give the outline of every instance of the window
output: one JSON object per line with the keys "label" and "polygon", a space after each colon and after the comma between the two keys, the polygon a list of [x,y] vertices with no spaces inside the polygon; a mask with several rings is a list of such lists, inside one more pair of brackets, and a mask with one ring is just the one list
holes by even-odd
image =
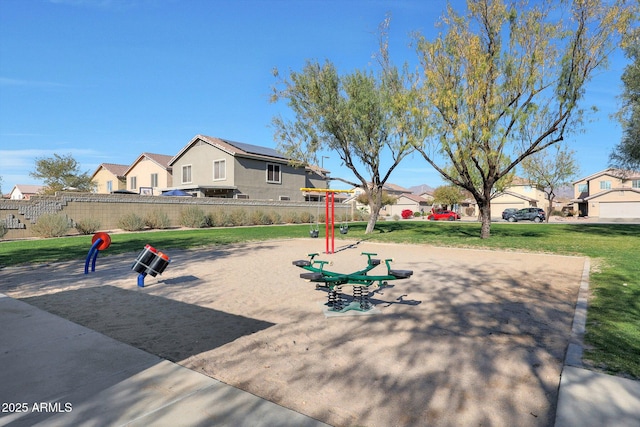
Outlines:
{"label": "window", "polygon": [[225,180],[226,178],[226,160],[222,159],[223,160],[214,160],[213,163],[213,180]]}
{"label": "window", "polygon": [[156,173],[152,173],[150,183],[151,181],[151,187],[158,187],[158,174]]}
{"label": "window", "polygon": [[245,194],[236,194],[236,199],[249,199],[249,196]]}
{"label": "window", "polygon": [[106,188],[107,192],[111,193],[113,190],[113,182],[110,180],[106,182]]}
{"label": "window", "polygon": [[611,189],[611,181],[600,181],[600,189],[603,190],[607,190]]}
{"label": "window", "polygon": [[281,183],[281,178],[280,165],[274,164],[267,164],[267,182],[270,183]]}
{"label": "window", "polygon": [[192,182],[191,171],[191,165],[185,165],[183,166],[182,167],[182,183],[190,183]]}
{"label": "window", "polygon": [[588,191],[588,184],[584,183],[578,185],[578,192],[581,193],[587,193]]}
{"label": "window", "polygon": [[279,200],[282,201],[290,201],[290,197],[288,196],[279,196]]}
{"label": "window", "polygon": [[130,177],[130,189],[133,190],[137,189],[137,180],[135,176],[134,177]]}
{"label": "window", "polygon": [[632,188],[640,188],[640,180],[632,180]]}

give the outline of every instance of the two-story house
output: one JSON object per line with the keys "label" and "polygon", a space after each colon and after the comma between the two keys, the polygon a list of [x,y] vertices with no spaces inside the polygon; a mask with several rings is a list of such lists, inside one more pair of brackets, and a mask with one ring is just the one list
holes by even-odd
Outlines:
{"label": "two-story house", "polygon": [[307,167],[293,167],[285,156],[274,149],[203,135],[197,135],[168,162],[174,173],[173,188],[182,190],[200,197],[211,197],[284,201],[303,201],[304,196],[300,188],[324,188],[326,176],[324,169]]}
{"label": "two-story house", "polygon": [[124,173],[127,184],[127,190],[141,194],[150,195],[160,195],[163,189],[166,189],[172,186],[172,171],[169,163],[173,156],[160,154],[146,153],[142,153],[128,168]]}
{"label": "two-story house", "polygon": [[122,190],[126,190],[126,182],[125,173],[129,166],[125,165],[109,163],[101,163],[91,177],[91,181],[95,184],[95,192],[102,194],[109,194],[115,191]]}
{"label": "two-story house", "polygon": [[597,217],[601,219],[640,219],[640,172],[634,171],[624,171],[619,169],[609,168],[573,182],[574,196],[573,202],[578,206],[578,216],[584,216]]}

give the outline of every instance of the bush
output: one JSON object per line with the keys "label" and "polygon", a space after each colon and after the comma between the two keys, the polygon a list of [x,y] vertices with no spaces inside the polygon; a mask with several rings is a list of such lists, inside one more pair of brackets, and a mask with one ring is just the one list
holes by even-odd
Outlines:
{"label": "bush", "polygon": [[141,217],[134,213],[130,213],[118,219],[118,227],[123,230],[128,231],[140,231],[146,228],[146,221]]}
{"label": "bush", "polygon": [[227,216],[225,212],[220,210],[217,210],[212,212],[207,215],[207,222],[210,226],[217,227],[221,227],[226,226],[229,221]]}
{"label": "bush", "polygon": [[400,216],[396,214],[394,214],[392,218],[394,221],[398,221],[400,218]]}
{"label": "bush", "polygon": [[414,212],[413,216],[416,218],[418,218],[422,216],[423,216],[421,212],[417,211],[415,212]]}
{"label": "bush", "polygon": [[4,221],[0,221],[0,238],[4,237],[7,234],[8,230],[8,229]]}
{"label": "bush", "polygon": [[66,215],[60,214],[45,214],[40,216],[32,227],[32,231],[38,236],[47,238],[50,237],[60,237],[66,235],[72,226],[71,222]]}
{"label": "bush", "polygon": [[314,221],[314,218],[312,214],[308,212],[301,212],[299,215],[299,221],[302,223],[310,223]]}
{"label": "bush", "polygon": [[250,214],[249,221],[251,225],[269,225],[273,223],[270,216],[264,212],[260,210],[255,210],[257,211],[254,211]]}
{"label": "bush", "polygon": [[273,211],[268,214],[268,219],[269,217],[270,224],[280,224],[282,221],[281,215],[277,212],[275,211]]}
{"label": "bush", "polygon": [[248,221],[248,217],[246,211],[241,209],[236,209],[229,214],[229,218],[228,219],[231,225],[234,226],[238,226],[247,225]]}
{"label": "bush", "polygon": [[75,229],[81,234],[87,235],[95,233],[100,227],[100,221],[94,218],[87,218],[76,222],[75,225]]}
{"label": "bush", "polygon": [[153,211],[145,216],[145,222],[146,226],[152,229],[166,229],[171,226],[171,222],[166,212],[162,211]]}
{"label": "bush", "polygon": [[291,211],[285,213],[282,219],[283,219],[284,223],[289,224],[295,224],[300,223],[300,218],[297,212],[293,211]]}
{"label": "bush", "polygon": [[408,219],[412,217],[413,217],[413,211],[409,209],[404,209],[406,210],[402,210],[401,215],[403,219]]}
{"label": "bush", "polygon": [[182,211],[180,215],[180,224],[185,227],[192,228],[203,228],[209,226],[209,218],[201,208],[197,206],[189,206]]}

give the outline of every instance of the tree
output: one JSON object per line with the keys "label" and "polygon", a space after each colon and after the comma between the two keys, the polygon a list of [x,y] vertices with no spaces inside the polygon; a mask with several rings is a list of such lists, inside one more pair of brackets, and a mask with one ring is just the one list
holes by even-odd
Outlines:
{"label": "tree", "polygon": [[621,141],[613,150],[610,155],[610,162],[611,166],[621,169],[634,170],[640,169],[640,29],[637,29],[628,39],[628,43],[625,48],[625,54],[632,62],[627,65],[621,79],[623,83],[622,106],[617,116],[623,128],[623,136]]}
{"label": "tree", "polygon": [[[524,159],[561,141],[582,123],[583,112],[579,107],[587,83],[595,70],[603,65],[618,36],[626,31],[633,18],[633,8],[624,1],[579,0],[565,1],[541,0],[530,6],[526,0],[505,3],[501,0],[468,0],[468,14],[460,15],[450,6],[442,23],[448,30],[431,41],[420,35],[416,36],[422,81],[419,89],[423,104],[422,113],[429,129],[417,151],[448,181],[469,191],[477,202],[481,216],[481,238],[490,237],[491,199],[496,183],[514,170]],[[554,20],[564,16],[566,20]]]}
{"label": "tree", "polygon": [[445,186],[441,186],[436,188],[433,193],[433,204],[438,204],[446,207],[455,205],[459,203],[464,200],[464,196],[459,186],[453,185],[447,185]]}
{"label": "tree", "polygon": [[30,176],[44,181],[45,186],[43,194],[53,194],[66,188],[72,188],[81,191],[91,191],[95,188],[95,184],[91,181],[91,177],[87,172],[81,173],[79,163],[69,154],[62,156],[58,154],[54,153],[53,157],[48,157],[36,158],[35,165],[35,171],[31,172]]}
{"label": "tree", "polygon": [[[388,205],[392,205],[397,203],[397,197],[391,196],[387,191],[383,191],[381,195],[381,208]],[[366,193],[361,193],[356,199],[357,202],[364,205],[369,205],[369,199]]]}
{"label": "tree", "polygon": [[[340,177],[332,178],[364,189],[371,212],[365,233],[371,233],[375,226],[382,204],[383,187],[400,161],[413,151],[415,134],[410,127],[409,116],[404,107],[408,102],[401,98],[413,96],[411,92],[398,89],[403,81],[403,73],[388,64],[379,74],[358,70],[348,74],[339,75],[334,65],[329,60],[322,64],[308,60],[301,72],[291,71],[288,77],[280,80],[274,88],[272,103],[285,99],[295,118],[287,121],[280,116],[273,119],[275,138],[284,152],[298,163],[317,163],[316,153],[323,148],[336,152],[344,164],[355,176],[359,182],[354,182]],[[388,18],[382,26],[381,40],[384,44]],[[280,78],[276,69],[275,76]]]}
{"label": "tree", "polygon": [[547,196],[548,202],[548,208],[546,218],[548,223],[553,207],[553,202],[556,196],[556,191],[561,187],[570,184],[573,177],[578,173],[579,169],[574,156],[574,151],[568,149],[564,144],[560,144],[534,154],[523,160],[521,165],[523,169],[524,175],[532,184],[542,189]]}

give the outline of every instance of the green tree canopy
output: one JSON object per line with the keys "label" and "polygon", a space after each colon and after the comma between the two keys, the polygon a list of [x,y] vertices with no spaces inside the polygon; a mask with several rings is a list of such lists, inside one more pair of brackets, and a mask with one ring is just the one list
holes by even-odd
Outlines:
{"label": "green tree canopy", "polygon": [[[362,188],[365,192],[371,212],[366,232],[372,233],[382,205],[382,188],[402,159],[414,150],[414,137],[416,133],[411,131],[404,98],[413,94],[399,89],[404,80],[401,72],[393,66],[386,66],[378,74],[368,71],[356,70],[350,73],[339,74],[335,66],[328,60],[322,64],[314,61],[308,61],[301,72],[292,71],[275,86],[272,101],[285,100],[293,115],[291,120],[279,116],[274,118],[275,137],[281,149],[291,158],[301,163],[317,163],[317,152],[323,149],[334,151],[356,178],[355,182],[340,177],[332,178]],[[384,39],[388,19],[382,26]],[[276,78],[280,77],[276,70]]]}
{"label": "green tree canopy", "polygon": [[448,185],[444,186],[440,186],[435,189],[433,193],[433,204],[438,204],[447,207],[452,206],[458,204],[463,201],[465,197],[461,190],[459,186],[453,185]]}
{"label": "green tree canopy", "polygon": [[80,172],[80,164],[73,158],[71,154],[61,155],[54,153],[53,157],[48,157],[36,158],[35,163],[35,171],[29,173],[32,177],[43,180],[45,185],[44,194],[53,194],[66,188],[71,188],[80,191],[91,191],[95,188],[95,184],[91,180],[91,176],[86,172]]}
{"label": "green tree canopy", "polygon": [[448,181],[469,191],[479,206],[482,221],[481,238],[490,237],[491,209],[490,202],[496,183],[511,172],[526,158],[563,140],[569,132],[577,130],[582,123],[583,111],[579,108],[587,83],[595,70],[605,64],[608,55],[616,45],[618,36],[625,33],[633,20],[636,6],[634,2],[590,0],[561,1],[551,0],[505,2],[501,0],[467,0],[467,13],[459,13],[450,5],[442,22],[443,31],[433,41],[419,35],[416,39],[421,71],[420,92],[424,120],[429,129],[423,144],[417,147],[423,158]]}
{"label": "green tree canopy", "polygon": [[612,166],[622,169],[635,170],[640,170],[640,29],[637,29],[628,39],[628,43],[625,48],[625,54],[631,61],[626,67],[621,79],[623,84],[623,92],[621,96],[622,106],[617,116],[623,128],[623,134],[621,142],[615,147],[610,155],[610,162]]}
{"label": "green tree canopy", "polygon": [[547,196],[548,206],[546,220],[548,223],[553,207],[553,202],[556,196],[556,191],[561,187],[570,184],[572,179],[577,175],[579,168],[575,158],[575,153],[566,147],[566,144],[559,144],[536,153],[523,160],[521,164],[525,176],[531,183],[544,191]]}

